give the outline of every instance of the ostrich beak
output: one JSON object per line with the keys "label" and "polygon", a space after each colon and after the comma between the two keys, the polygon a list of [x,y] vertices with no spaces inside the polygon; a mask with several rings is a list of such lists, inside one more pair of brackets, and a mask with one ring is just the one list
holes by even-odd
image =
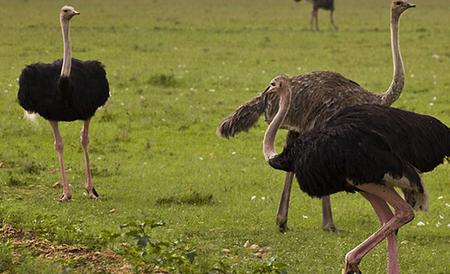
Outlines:
{"label": "ostrich beak", "polygon": [[416,5],[411,3],[408,3],[408,8],[412,8],[416,7]]}
{"label": "ostrich beak", "polygon": [[74,10],[74,15],[80,15],[80,12]]}

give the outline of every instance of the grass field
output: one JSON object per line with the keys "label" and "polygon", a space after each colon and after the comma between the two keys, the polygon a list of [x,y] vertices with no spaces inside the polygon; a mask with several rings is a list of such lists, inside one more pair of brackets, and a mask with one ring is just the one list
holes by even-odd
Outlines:
{"label": "grass field", "polygon": [[[91,154],[95,185],[102,198],[98,201],[87,200],[84,194],[84,162],[79,142],[80,122],[64,123],[60,126],[65,146],[65,159],[74,199],[69,203],[58,203],[62,190],[51,188],[60,176],[49,123],[41,118],[35,124],[26,121],[16,99],[18,87],[17,79],[24,65],[36,62],[49,62],[62,57],[62,44],[58,16],[62,1],[18,1],[0,0],[0,217],[2,222],[24,229],[41,239],[47,239],[55,244],[81,245],[102,252],[109,249],[120,254],[130,262],[129,271],[147,271],[157,265],[176,273],[254,273],[272,272],[286,273],[340,273],[346,253],[378,228],[378,222],[370,206],[360,195],[338,194],[332,197],[335,222],[341,230],[337,235],[321,231],[320,201],[301,193],[298,187],[293,187],[288,234],[280,234],[275,225],[275,216],[284,174],[273,170],[265,163],[260,149],[265,125],[261,120],[254,129],[231,140],[218,139],[215,130],[221,119],[242,103],[260,93],[274,76],[281,73],[293,75],[316,70],[335,70],[372,91],[384,91],[391,81],[392,69],[389,41],[389,1],[338,0],[335,19],[340,31],[332,32],[326,12],[319,13],[321,32],[309,32],[310,3],[274,0],[194,0],[70,1],[82,14],[72,20],[73,56],[80,59],[99,59],[106,65],[112,96],[105,107],[99,110],[91,124]],[[417,8],[406,11],[401,21],[400,40],[405,66],[406,84],[402,95],[394,106],[432,115],[450,125],[450,20],[447,0],[416,0]],[[430,198],[429,213],[417,213],[416,218],[399,231],[399,249],[402,273],[450,273],[450,167],[448,163],[424,175]],[[0,243],[0,270],[12,273],[90,272],[95,270],[80,259],[41,259],[38,252],[17,246],[4,237]],[[385,247],[381,244],[362,261],[361,268],[364,273],[385,273]],[[261,250],[244,247],[246,241],[259,246]],[[280,150],[285,135],[284,131],[277,139]]]}

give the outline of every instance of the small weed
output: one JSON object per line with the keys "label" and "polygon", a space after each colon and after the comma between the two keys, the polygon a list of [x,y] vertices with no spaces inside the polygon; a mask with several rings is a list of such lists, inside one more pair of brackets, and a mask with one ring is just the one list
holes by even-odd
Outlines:
{"label": "small weed", "polygon": [[45,170],[45,168],[42,164],[38,163],[35,162],[31,160],[32,161],[27,161],[23,164],[22,168],[22,172],[24,173],[31,174],[38,174],[43,171]]}
{"label": "small weed", "polygon": [[165,88],[170,87],[174,87],[178,85],[178,82],[173,74],[156,74],[158,75],[153,75],[149,78],[148,83],[149,84],[156,86],[164,87]]}
{"label": "small weed", "polygon": [[188,205],[194,205],[198,206],[205,205],[210,205],[214,204],[213,194],[203,194],[195,191],[191,193],[186,195],[177,197],[178,196],[172,196],[160,198],[157,199],[156,204],[159,205],[169,205],[173,204]]}
{"label": "small weed", "polygon": [[27,185],[27,182],[22,178],[15,175],[10,171],[8,171],[7,179],[6,184],[7,186],[12,187],[23,186]]}
{"label": "small weed", "polygon": [[0,244],[0,272],[3,273],[7,271],[11,268],[13,264],[12,249],[13,249],[11,244],[5,243],[7,244],[1,243]]}

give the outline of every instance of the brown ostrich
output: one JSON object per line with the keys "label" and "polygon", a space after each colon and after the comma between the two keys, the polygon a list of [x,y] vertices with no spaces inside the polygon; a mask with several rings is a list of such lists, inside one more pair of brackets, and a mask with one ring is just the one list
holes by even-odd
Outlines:
{"label": "brown ostrich", "polygon": [[[338,28],[335,24],[333,14],[334,16],[334,0],[307,0],[308,2],[312,2],[313,6],[313,9],[311,14],[310,25],[310,29],[313,30],[313,25],[315,25],[315,30],[319,31],[318,18],[318,13],[319,9],[329,10],[330,12],[330,20],[331,24],[335,30],[338,30]],[[300,2],[302,0],[293,0],[296,2]]]}
{"label": "brown ostrich", "polygon": [[[265,132],[263,146],[264,158],[272,168],[295,173],[297,180],[302,191],[315,198],[339,192],[358,192],[370,202],[381,224],[379,229],[345,256],[345,270],[341,273],[350,274],[361,273],[359,265],[364,256],[385,239],[387,243],[387,274],[400,274],[396,231],[415,217],[413,209],[426,211],[428,197],[420,173],[430,171],[443,162],[445,158],[450,156],[450,129],[440,121],[432,117],[402,110],[374,104],[351,106],[340,110],[331,118],[320,126],[300,134],[295,140],[285,147],[280,154],[276,154],[274,145],[276,134],[291,104],[292,89],[290,88],[291,80],[285,76],[278,76],[272,80],[266,92],[280,97],[278,111]],[[400,196],[394,188],[400,188],[404,197]]]}
{"label": "brown ostrich", "polygon": [[[283,121],[281,127],[289,130],[286,142],[287,145],[294,141],[300,132],[309,130],[320,125],[341,109],[349,106],[361,104],[371,104],[390,105],[399,98],[404,85],[404,70],[399,45],[399,20],[402,13],[415,5],[409,3],[405,0],[392,1],[391,12],[391,43],[393,63],[393,78],[389,87],[384,93],[378,94],[369,92],[355,82],[346,78],[340,74],[328,71],[313,72],[290,78],[290,82],[292,89],[292,104]],[[219,135],[225,138],[229,138],[242,131],[246,131],[252,127],[264,112],[267,123],[272,120],[278,110],[278,96],[263,93],[240,107],[223,120],[218,129]],[[277,223],[281,232],[285,232],[287,228],[287,221],[290,191],[294,173],[288,172],[286,176],[277,216]],[[329,196],[323,196],[322,201],[322,211],[323,215],[322,222],[323,229],[329,231],[337,230],[333,222]]]}

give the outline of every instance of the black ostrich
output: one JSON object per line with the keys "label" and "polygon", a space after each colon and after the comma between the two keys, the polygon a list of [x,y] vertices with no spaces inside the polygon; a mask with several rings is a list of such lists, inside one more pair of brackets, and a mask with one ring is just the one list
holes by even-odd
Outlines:
{"label": "black ostrich", "polygon": [[[361,273],[358,266],[363,257],[384,239],[387,238],[388,274],[400,274],[396,237],[395,232],[403,225],[411,221],[414,217],[413,209],[420,210],[427,210],[427,195],[419,173],[432,170],[450,155],[450,129],[438,120],[432,117],[379,105],[360,105],[348,107],[338,112],[328,121],[321,126],[301,134],[292,142],[286,146],[281,154],[276,154],[274,144],[276,134],[289,108],[291,99],[290,79],[285,76],[279,76],[273,79],[266,93],[276,93],[279,97],[279,110],[267,129],[264,137],[263,150],[266,161],[273,168],[295,173],[301,189],[312,197],[320,197],[343,191],[350,192],[358,191],[371,203],[381,223],[382,227],[362,243],[346,254],[345,259],[346,265],[343,273]],[[403,199],[393,188],[399,187],[404,195]],[[390,210],[389,205],[394,209],[394,213]]]}
{"label": "black ostrich", "polygon": [[[334,13],[334,0],[306,0],[313,3],[313,9],[311,14],[310,25],[310,29],[313,30],[313,24],[315,25],[315,29],[319,32],[318,17],[318,10],[320,9],[329,10],[330,12],[330,21],[332,25],[335,30],[338,30],[338,28],[335,24],[333,15]],[[302,0],[293,0],[296,2],[300,2]]]}
{"label": "black ostrich", "polygon": [[58,154],[62,176],[63,195],[60,201],[67,201],[71,199],[71,193],[64,166],[63,151],[63,142],[58,127],[58,121],[67,121],[84,120],[83,127],[81,133],[81,143],[83,147],[86,164],[86,178],[85,185],[89,198],[97,199],[98,195],[93,186],[88,153],[88,131],[90,120],[100,106],[104,105],[109,96],[109,86],[102,63],[95,61],[82,61],[71,58],[71,51],[69,33],[69,22],[72,17],[80,14],[73,7],[63,6],[60,12],[60,20],[64,44],[64,58],[49,64],[38,63],[26,66],[20,76],[18,98],[20,104],[28,113],[37,113],[49,121],[51,125],[55,141],[55,149]]}

